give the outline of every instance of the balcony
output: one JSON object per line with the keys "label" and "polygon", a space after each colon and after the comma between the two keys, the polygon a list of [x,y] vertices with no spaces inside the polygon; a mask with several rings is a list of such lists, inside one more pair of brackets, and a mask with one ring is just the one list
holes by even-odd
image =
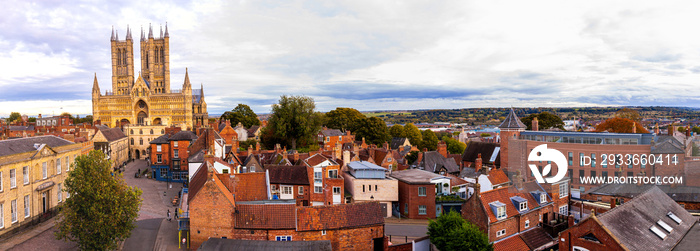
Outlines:
{"label": "balcony", "polygon": [[542,222],[542,228],[551,236],[558,236],[559,233],[567,229],[568,229],[568,216],[557,213],[550,213],[548,218],[548,220]]}

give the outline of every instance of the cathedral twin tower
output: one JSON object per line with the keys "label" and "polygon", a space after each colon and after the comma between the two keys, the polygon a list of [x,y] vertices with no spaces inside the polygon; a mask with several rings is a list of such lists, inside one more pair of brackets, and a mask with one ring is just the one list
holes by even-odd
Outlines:
{"label": "cathedral twin tower", "polygon": [[140,42],[141,70],[135,80],[132,33],[127,25],[126,40],[119,40],[118,32],[112,30],[111,43],[112,83],[112,91],[101,95],[96,75],[93,84],[93,121],[112,127],[119,127],[127,124],[156,125],[161,124],[191,128],[195,125],[206,125],[208,116],[204,99],[203,89],[192,89],[187,71],[186,71],[182,90],[170,90],[170,81],[169,38],[168,28],[166,23],[165,32],[161,29],[159,38],[154,38],[152,29],[150,25],[147,38],[142,28]]}

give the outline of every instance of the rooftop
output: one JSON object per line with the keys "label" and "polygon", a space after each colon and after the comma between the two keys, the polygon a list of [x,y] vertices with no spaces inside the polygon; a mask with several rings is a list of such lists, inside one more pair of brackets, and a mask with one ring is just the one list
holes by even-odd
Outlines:
{"label": "rooftop", "polygon": [[50,147],[57,147],[72,144],[74,143],[56,136],[51,135],[49,136],[41,136],[24,138],[10,139],[0,141],[0,157],[10,155],[38,150],[36,146],[39,144],[44,144]]}
{"label": "rooftop", "polygon": [[426,171],[417,169],[409,169],[401,171],[396,171],[392,172],[389,176],[406,183],[413,184],[426,184],[431,182],[431,180],[438,178],[446,178],[445,176]]}

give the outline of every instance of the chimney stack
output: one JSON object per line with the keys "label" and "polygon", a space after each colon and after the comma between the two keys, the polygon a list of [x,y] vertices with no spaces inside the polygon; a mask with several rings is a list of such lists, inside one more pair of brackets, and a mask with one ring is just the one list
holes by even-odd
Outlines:
{"label": "chimney stack", "polygon": [[674,134],[675,126],[672,124],[668,126],[668,130],[667,131],[669,136],[673,136]]}
{"label": "chimney stack", "polygon": [[482,158],[481,153],[479,153],[475,163],[475,172],[479,172],[482,168]]}
{"label": "chimney stack", "polygon": [[438,152],[444,157],[447,158],[447,147],[445,142],[444,141],[440,141],[439,143],[438,141],[437,148]]}
{"label": "chimney stack", "polygon": [[251,156],[253,152],[253,146],[251,145],[250,144],[247,150],[248,157],[249,156]]}
{"label": "chimney stack", "polygon": [[256,144],[255,149],[257,153],[258,150],[259,152],[261,147],[259,142],[256,142]]}
{"label": "chimney stack", "polygon": [[686,133],[685,131],[686,137],[690,137],[691,131],[691,129],[689,125],[687,125],[686,128]]}
{"label": "chimney stack", "polygon": [[388,142],[385,141],[383,144],[383,148],[387,150],[389,150],[389,146]]}
{"label": "chimney stack", "polygon": [[347,165],[350,161],[350,151],[346,151],[348,150],[344,151],[343,150],[343,155],[342,159],[344,164],[344,166],[348,166]]}
{"label": "chimney stack", "polygon": [[612,209],[616,207],[616,201],[614,197],[611,197],[610,200],[610,209]]}
{"label": "chimney stack", "polygon": [[657,121],[654,131],[654,132],[657,136],[658,135],[660,134],[659,125]]}
{"label": "chimney stack", "polygon": [[633,122],[632,130],[633,131],[631,132],[636,134],[637,133],[636,128],[636,122]]}
{"label": "chimney stack", "polygon": [[283,157],[284,159],[288,159],[288,155],[286,147],[286,145],[283,150]]}
{"label": "chimney stack", "polygon": [[533,117],[532,124],[532,131],[538,131],[539,129],[538,124],[538,120],[536,116],[534,119]]}

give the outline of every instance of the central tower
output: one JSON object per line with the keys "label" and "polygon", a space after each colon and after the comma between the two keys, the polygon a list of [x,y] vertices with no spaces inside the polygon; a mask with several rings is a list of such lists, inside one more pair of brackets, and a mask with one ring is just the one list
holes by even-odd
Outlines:
{"label": "central tower", "polygon": [[169,57],[169,34],[166,22],[165,32],[164,34],[161,26],[160,38],[154,38],[152,26],[150,25],[147,39],[142,28],[140,45],[141,67],[142,76],[147,83],[151,92],[156,94],[165,93],[170,93],[170,80]]}
{"label": "central tower", "polygon": [[134,82],[134,69],[133,46],[133,42],[130,29],[127,27],[126,39],[122,41],[119,41],[117,31],[116,36],[114,29],[112,29],[111,44],[112,72],[112,90],[115,95],[128,95],[131,88]]}

